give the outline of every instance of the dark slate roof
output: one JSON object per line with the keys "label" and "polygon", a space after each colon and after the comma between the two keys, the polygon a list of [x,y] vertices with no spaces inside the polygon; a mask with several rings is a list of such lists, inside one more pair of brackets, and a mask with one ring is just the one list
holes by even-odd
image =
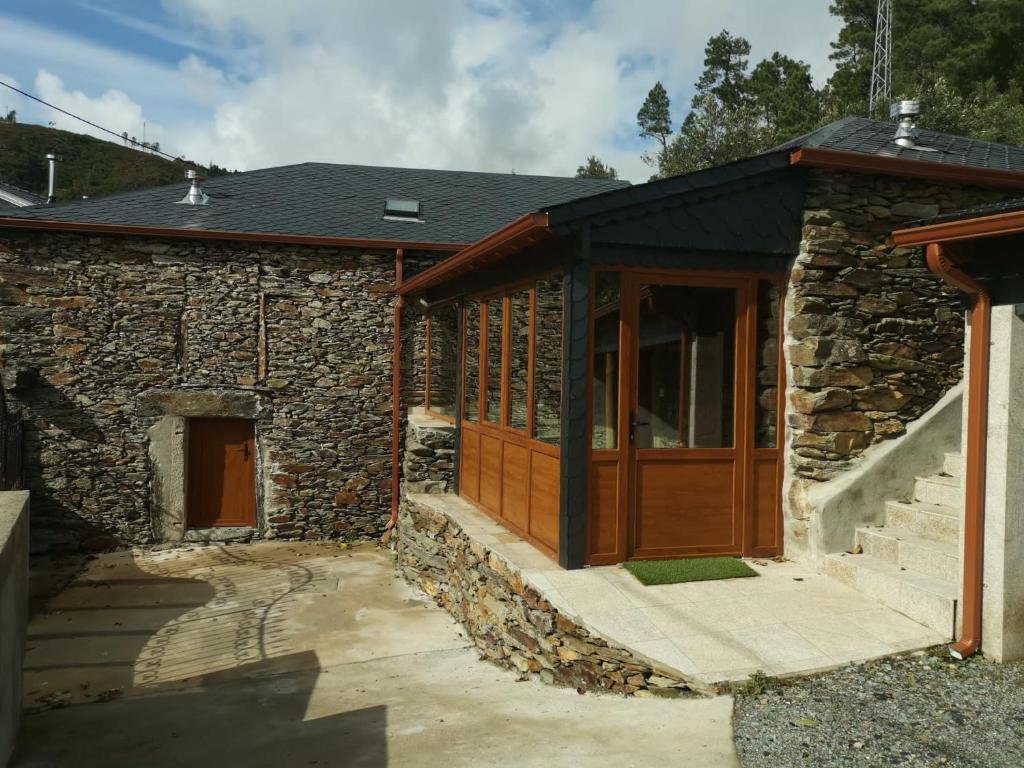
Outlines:
{"label": "dark slate roof", "polygon": [[[8,193],[25,201],[30,205],[37,205],[45,202],[45,198],[34,193],[0,181],[0,191]],[[8,209],[21,210],[21,206],[12,203],[0,196],[0,210],[4,210],[4,215],[8,215]]]}
{"label": "dark slate roof", "polygon": [[906,224],[905,228],[912,228],[945,222],[977,218],[987,216],[1024,210],[1024,197],[995,203],[976,206],[955,211],[931,218],[912,221]]}
{"label": "dark slate roof", "polygon": [[[184,179],[178,184],[35,208],[4,211],[4,215],[71,222],[383,240],[397,242],[472,243],[509,223],[516,217],[544,206],[625,186],[629,182],[526,175],[394,168],[318,163],[304,163],[210,178],[201,185],[210,198],[208,206],[176,205],[188,189]],[[386,198],[411,198],[421,202],[423,223],[383,220]]]}
{"label": "dark slate roof", "polygon": [[896,128],[895,123],[872,120],[860,117],[849,117],[834,122],[776,147],[768,152],[801,148],[817,148],[849,151],[873,155],[998,170],[1024,171],[1024,148],[923,129],[919,129],[918,145],[939,150],[932,152],[900,147],[893,140]]}

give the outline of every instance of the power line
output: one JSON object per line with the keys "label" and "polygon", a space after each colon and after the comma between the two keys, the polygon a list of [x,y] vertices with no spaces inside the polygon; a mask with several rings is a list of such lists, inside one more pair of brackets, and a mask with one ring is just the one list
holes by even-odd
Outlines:
{"label": "power line", "polygon": [[[0,81],[1,85],[13,91],[70,117],[111,135],[123,141],[125,139],[126,133],[119,134],[112,130],[84,118],[43,100],[8,83]],[[192,162],[186,160],[182,157],[173,156],[160,150],[154,149],[150,146],[146,146],[143,142],[143,149],[149,149],[151,153],[156,154],[175,161],[182,160],[186,162]],[[138,145],[138,142],[132,141],[132,144]]]}

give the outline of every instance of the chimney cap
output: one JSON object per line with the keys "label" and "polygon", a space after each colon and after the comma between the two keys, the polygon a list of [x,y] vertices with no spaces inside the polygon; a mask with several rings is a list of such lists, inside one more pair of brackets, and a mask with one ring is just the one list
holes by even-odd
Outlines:
{"label": "chimney cap", "polygon": [[893,103],[890,108],[890,118],[916,117],[921,114],[920,106],[920,101],[915,99],[908,99]]}
{"label": "chimney cap", "polygon": [[189,190],[183,198],[177,202],[177,204],[192,205],[208,205],[209,198],[202,189],[200,185],[201,178],[199,172],[194,169],[187,169],[185,175],[190,184]]}

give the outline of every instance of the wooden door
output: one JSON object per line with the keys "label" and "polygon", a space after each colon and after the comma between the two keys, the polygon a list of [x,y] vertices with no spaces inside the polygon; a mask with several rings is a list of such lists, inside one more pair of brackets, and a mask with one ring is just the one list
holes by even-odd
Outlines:
{"label": "wooden door", "polygon": [[743,550],[743,488],[749,440],[745,422],[748,378],[747,281],[725,278],[706,278],[636,273],[629,275],[625,287],[629,310],[628,326],[630,359],[622,405],[627,409],[627,557],[642,559],[703,554],[740,554]]}
{"label": "wooden door", "polygon": [[187,515],[189,528],[229,527],[255,527],[255,459],[254,422],[242,419],[199,418],[188,421],[188,494]]}

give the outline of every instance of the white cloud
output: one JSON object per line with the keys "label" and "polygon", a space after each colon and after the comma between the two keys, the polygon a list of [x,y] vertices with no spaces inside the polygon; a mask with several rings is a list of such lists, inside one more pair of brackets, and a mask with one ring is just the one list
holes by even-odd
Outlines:
{"label": "white cloud", "polygon": [[[673,94],[676,121],[684,115],[692,84],[702,68],[704,42],[724,27],[751,40],[753,62],[777,49],[810,63],[819,82],[829,75],[828,42],[839,27],[820,0],[789,0],[784,4],[745,0],[599,0],[578,8],[557,2],[527,10],[519,0],[392,0],[386,3],[357,0],[163,0],[177,30],[158,33],[140,21],[132,28],[171,41],[187,35],[195,51],[217,51],[216,59],[189,54],[175,68],[127,55],[74,38],[62,50],[52,31],[45,47],[36,39],[15,49],[31,61],[40,61],[38,51],[47,50],[46,68],[93,96],[62,90],[76,104],[117,119],[142,119],[141,105],[166,127],[159,140],[174,152],[240,169],[312,160],[569,175],[592,152],[616,166],[623,177],[642,182],[651,172],[641,163],[634,116],[649,87],[660,78]],[[85,61],[88,88],[70,76]],[[0,50],[15,35],[0,22]]]}
{"label": "white cloud", "polygon": [[[160,125],[145,119],[141,106],[119,90],[111,89],[94,98],[78,90],[68,90],[59,77],[45,70],[40,70],[35,82],[35,91],[40,98],[65,110],[101,126],[126,131],[141,143],[144,139],[151,142],[160,140],[162,129]],[[56,111],[44,108],[49,114],[48,119],[62,129],[88,134],[107,140],[117,140],[108,133]]]}

